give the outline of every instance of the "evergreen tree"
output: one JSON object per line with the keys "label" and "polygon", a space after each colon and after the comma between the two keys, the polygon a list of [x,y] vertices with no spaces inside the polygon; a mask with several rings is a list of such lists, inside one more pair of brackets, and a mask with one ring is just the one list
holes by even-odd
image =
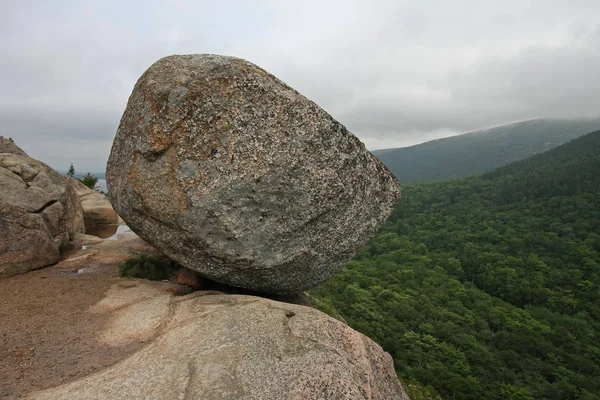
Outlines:
{"label": "evergreen tree", "polygon": [[100,188],[96,185],[98,181],[98,178],[88,172],[81,180],[83,184],[91,189],[96,190]]}
{"label": "evergreen tree", "polygon": [[74,177],[75,173],[75,169],[74,168],[73,163],[71,163],[67,173],[68,176],[73,177]]}

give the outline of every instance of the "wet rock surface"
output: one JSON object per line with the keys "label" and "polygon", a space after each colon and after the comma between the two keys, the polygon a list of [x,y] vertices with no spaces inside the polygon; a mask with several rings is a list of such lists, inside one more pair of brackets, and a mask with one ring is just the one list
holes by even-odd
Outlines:
{"label": "wet rock surface", "polygon": [[188,55],[163,58],[150,67],[137,82],[119,126],[107,167],[107,181],[112,203],[117,212],[136,233],[182,265],[216,281],[267,293],[298,293],[327,279],[340,269],[372,236],[390,213],[401,193],[396,180],[382,164],[368,152],[360,141],[317,105],[257,66],[241,59],[212,55]]}

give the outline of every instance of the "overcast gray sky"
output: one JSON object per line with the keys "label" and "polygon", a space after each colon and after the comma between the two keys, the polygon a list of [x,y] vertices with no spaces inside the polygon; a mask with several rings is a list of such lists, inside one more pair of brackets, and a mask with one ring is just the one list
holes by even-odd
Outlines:
{"label": "overcast gray sky", "polygon": [[448,135],[536,117],[587,117],[600,116],[600,0],[496,0],[296,1],[137,1],[115,0],[87,1],[1,0],[0,11],[0,134],[13,137],[30,155],[62,170],[72,161],[79,171],[103,171],[122,112],[136,80],[156,59],[170,54],[211,53],[234,55],[256,63],[315,101],[358,136],[371,149],[405,146]]}

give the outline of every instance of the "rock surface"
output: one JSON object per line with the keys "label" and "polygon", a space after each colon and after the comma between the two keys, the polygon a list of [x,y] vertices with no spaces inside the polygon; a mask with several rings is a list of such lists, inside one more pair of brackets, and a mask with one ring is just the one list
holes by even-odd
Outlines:
{"label": "rock surface", "polygon": [[22,208],[0,201],[0,256],[0,277],[4,277],[22,273],[57,262],[60,256],[59,250],[47,228],[42,217],[38,214],[27,213]]}
{"label": "rock surface", "polygon": [[27,156],[27,154],[18,146],[13,142],[6,138],[0,135],[0,153],[8,153],[23,156]]}
{"label": "rock surface", "polygon": [[60,248],[67,245],[74,234],[83,231],[84,227],[82,208],[72,180],[62,175],[43,163],[23,155],[8,153],[0,153],[0,239],[0,277],[10,276],[48,265],[58,261]]}
{"label": "rock surface", "polygon": [[108,326],[99,336],[100,341],[113,346],[123,346],[142,340],[149,342],[146,346],[122,361],[102,371],[67,384],[31,394],[31,399],[205,399],[209,400],[226,399],[254,400],[263,399],[329,399],[409,400],[395,374],[391,357],[372,341],[341,322],[311,308],[243,295],[204,295],[201,291],[176,299],[158,285],[139,281],[128,286],[115,284],[104,299],[91,308],[90,312],[109,315]]}
{"label": "rock surface", "polygon": [[121,121],[107,166],[107,181],[112,203],[118,213],[135,232],[177,262],[219,282],[268,293],[296,293],[316,285],[332,276],[368,241],[391,212],[400,195],[398,183],[381,162],[371,155],[360,141],[318,106],[259,67],[241,59],[212,55],[167,56],[153,64],[137,82]]}
{"label": "rock surface", "polygon": [[194,271],[188,269],[184,267],[181,267],[178,272],[176,276],[176,282],[181,285],[187,286],[195,290],[198,290],[202,288],[202,279],[199,274]]}
{"label": "rock surface", "polygon": [[90,227],[100,225],[117,224],[119,220],[117,213],[114,210],[108,198],[103,194],[86,186],[81,182],[77,180],[75,183],[77,192],[82,205],[84,221],[86,227]]}
{"label": "rock surface", "polygon": [[[61,260],[51,266],[26,273],[0,279],[0,399],[23,399],[28,393],[53,387],[91,375],[123,360],[147,344],[139,341],[123,346],[113,346],[103,343],[97,335],[110,327],[106,325],[110,315],[87,311],[103,299],[112,286],[117,283],[123,286],[122,291],[133,289],[137,281],[120,279],[118,275],[118,265],[135,255],[142,253],[150,257],[158,257],[162,254],[130,232],[121,234],[114,240],[107,240],[76,234],[67,251],[61,254]],[[177,285],[162,282],[153,287],[176,293],[190,293]],[[92,244],[83,248],[80,244]],[[78,241],[78,248],[72,245]]]}

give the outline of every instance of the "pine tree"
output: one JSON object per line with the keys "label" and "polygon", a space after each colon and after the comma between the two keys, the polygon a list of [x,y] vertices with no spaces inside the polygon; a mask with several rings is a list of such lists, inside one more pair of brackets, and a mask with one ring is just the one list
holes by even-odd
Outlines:
{"label": "pine tree", "polygon": [[91,189],[98,190],[97,184],[98,180],[98,178],[88,172],[81,180],[83,184]]}
{"label": "pine tree", "polygon": [[75,169],[74,168],[73,163],[71,163],[67,173],[68,176],[73,177],[75,173]]}

